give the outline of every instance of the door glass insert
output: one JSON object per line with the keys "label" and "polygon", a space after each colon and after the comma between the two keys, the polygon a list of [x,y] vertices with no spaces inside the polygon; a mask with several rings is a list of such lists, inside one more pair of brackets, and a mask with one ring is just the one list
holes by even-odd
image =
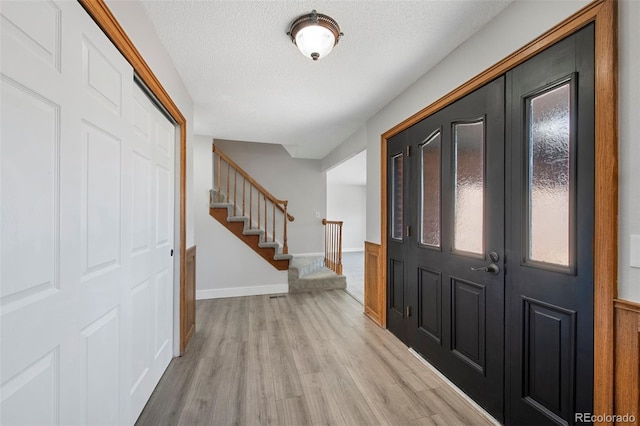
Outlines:
{"label": "door glass insert", "polygon": [[403,157],[402,153],[392,157],[392,228],[392,232],[391,237],[394,239],[403,240]]}
{"label": "door glass insert", "polygon": [[457,123],[453,125],[455,173],[455,193],[454,250],[477,254],[483,254],[484,220],[484,192],[485,188],[484,169],[484,120],[470,123]]}
{"label": "door glass insert", "polygon": [[569,266],[570,227],[570,83],[561,86],[529,99],[527,107],[528,111],[528,121],[527,125],[529,150],[528,155],[528,201],[529,205],[528,212],[529,219],[528,228],[528,259],[565,266]]}
{"label": "door glass insert", "polygon": [[436,247],[440,247],[440,203],[441,197],[440,190],[441,186],[440,182],[441,160],[441,134],[439,131],[429,137],[425,143],[420,146],[421,164],[421,181],[422,189],[421,194],[422,198],[421,207],[421,244]]}

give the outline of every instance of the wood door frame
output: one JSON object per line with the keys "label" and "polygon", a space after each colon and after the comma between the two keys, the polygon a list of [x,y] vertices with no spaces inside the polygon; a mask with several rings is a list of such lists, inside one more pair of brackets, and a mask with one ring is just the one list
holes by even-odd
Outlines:
{"label": "wood door frame", "polygon": [[188,329],[189,325],[186,318],[187,288],[186,284],[187,272],[186,223],[186,174],[187,156],[186,119],[153,72],[106,4],[104,0],[77,0],[129,63],[147,87],[176,122],[179,129],[180,156],[179,165],[180,192],[179,196],[180,214],[180,248],[179,252],[180,260],[180,313],[180,354],[184,353],[187,344],[195,331],[195,324]]}
{"label": "wood door frame", "polygon": [[[595,0],[536,39],[381,135],[381,242],[382,272],[378,285],[386,288],[387,264],[387,189],[387,140],[430,115],[438,111],[520,64],[551,45],[591,23],[595,23],[595,177],[594,272],[594,413],[614,413],[614,300],[617,296],[617,264],[618,250],[617,243],[618,189],[618,109],[617,4],[617,0]],[[383,291],[381,303],[382,324],[386,329],[386,291]]]}

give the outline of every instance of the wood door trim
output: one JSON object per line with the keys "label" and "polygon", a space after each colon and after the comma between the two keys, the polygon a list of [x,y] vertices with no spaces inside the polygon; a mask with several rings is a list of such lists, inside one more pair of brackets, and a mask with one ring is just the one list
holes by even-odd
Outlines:
{"label": "wood door trim", "polygon": [[131,65],[140,78],[176,122],[179,128],[180,136],[180,192],[179,196],[180,214],[180,353],[184,353],[188,340],[189,333],[186,322],[186,277],[187,273],[186,248],[186,166],[187,162],[186,143],[186,119],[153,72],[106,4],[104,0],[78,0],[87,12]]}
{"label": "wood door trim", "polygon": [[[617,0],[596,0],[525,46],[381,135],[381,255],[385,260],[387,256],[387,165],[386,160],[388,139],[461,98],[520,64],[551,45],[591,23],[595,23],[595,205],[594,242],[594,413],[614,413],[614,299],[617,295],[617,265],[618,249],[617,245],[618,187],[618,131],[617,78],[618,74],[617,39]],[[386,287],[387,263],[383,262],[379,285]],[[386,291],[380,303],[386,312]],[[382,325],[386,327],[386,317]]]}
{"label": "wood door trim", "polygon": [[[196,244],[186,250],[186,265],[187,273],[186,278],[185,301],[185,341],[188,343],[195,332],[195,300],[196,278],[196,257],[197,253],[196,248]],[[193,310],[187,309],[187,303],[192,303]]]}

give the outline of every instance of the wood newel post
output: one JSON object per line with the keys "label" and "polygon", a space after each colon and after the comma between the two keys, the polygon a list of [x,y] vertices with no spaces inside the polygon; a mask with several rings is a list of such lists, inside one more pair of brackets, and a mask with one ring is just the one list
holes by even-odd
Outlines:
{"label": "wood newel post", "polygon": [[333,269],[335,272],[337,265],[338,267],[338,225],[333,225],[333,265],[334,265]]}
{"label": "wood newel post", "polygon": [[283,238],[283,244],[282,253],[284,254],[288,254],[287,235],[287,223],[288,219],[287,214],[287,206],[288,202],[284,200],[284,206],[283,204],[284,210],[284,217]]}
{"label": "wood newel post", "polygon": [[326,222],[326,218],[323,218],[322,220],[322,224],[325,226],[324,231],[324,266],[327,266],[327,241]]}
{"label": "wood newel post", "polygon": [[342,222],[340,222],[339,225],[339,230],[338,251],[338,264],[336,273],[339,275],[342,275],[342,226]]}
{"label": "wood newel post", "polygon": [[333,267],[334,273],[338,265],[338,225],[334,223],[333,228]]}

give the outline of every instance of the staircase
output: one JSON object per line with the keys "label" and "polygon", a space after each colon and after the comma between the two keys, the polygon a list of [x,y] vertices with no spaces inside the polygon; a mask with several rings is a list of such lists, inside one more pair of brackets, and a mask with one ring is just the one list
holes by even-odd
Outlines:
{"label": "staircase", "polygon": [[346,289],[346,277],[341,274],[341,232],[342,222],[323,221],[327,229],[335,230],[330,232],[325,231],[325,245],[329,250],[325,249],[325,257],[300,257],[294,258],[288,254],[287,237],[287,223],[296,220],[287,210],[288,201],[277,199],[214,144],[212,148],[213,154],[213,178],[210,193],[210,215],[269,263],[280,271],[288,270],[289,292],[301,292],[317,290]]}
{"label": "staircase", "polygon": [[264,259],[277,269],[283,271],[288,269],[291,257],[288,253],[287,236],[287,223],[295,220],[293,216],[287,212],[288,201],[277,199],[214,144],[212,148],[213,156],[213,176],[212,185],[214,189],[210,190],[210,215],[240,239]]}
{"label": "staircase", "polygon": [[235,235],[242,240],[257,253],[277,269],[282,271],[288,270],[289,293],[305,292],[319,290],[346,289],[346,276],[337,274],[325,265],[326,261],[323,257],[294,257],[289,254],[284,254],[279,242],[269,241],[270,237],[261,229],[249,226],[249,217],[240,215],[232,203],[227,203],[225,194],[220,194],[214,190],[210,190],[210,215],[223,225]]}
{"label": "staircase", "polygon": [[262,229],[251,226],[249,217],[242,215],[232,203],[226,202],[226,194],[221,194],[214,190],[210,190],[210,215],[219,222],[278,270],[283,271],[289,269],[289,263],[292,258],[291,254],[283,254],[279,241],[270,241],[270,236]]}
{"label": "staircase", "polygon": [[291,261],[288,274],[289,289],[289,293],[295,293],[319,290],[342,289],[346,289],[346,277],[343,275],[338,275],[330,269],[324,266],[324,257],[294,257]]}

